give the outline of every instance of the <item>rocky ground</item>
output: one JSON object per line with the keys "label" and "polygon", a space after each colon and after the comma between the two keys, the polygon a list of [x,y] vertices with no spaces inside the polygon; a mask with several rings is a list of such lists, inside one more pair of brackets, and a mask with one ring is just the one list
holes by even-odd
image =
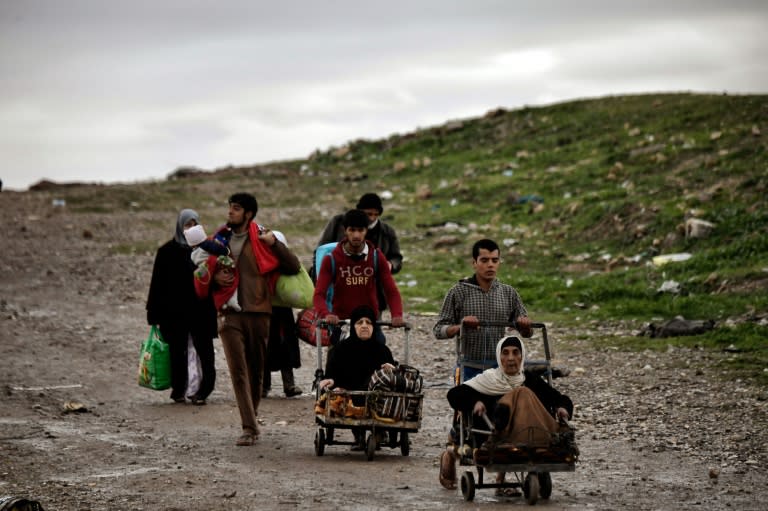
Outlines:
{"label": "rocky ground", "polygon": [[[411,363],[422,369],[427,385],[421,429],[413,436],[409,457],[385,448],[371,461],[343,446],[327,446],[324,457],[315,456],[312,383],[317,351],[303,344],[303,364],[296,376],[306,394],[286,400],[277,387],[261,406],[262,438],[254,447],[235,447],[239,420],[221,345],[216,339],[218,381],[207,407],[173,404],[168,393],[139,388],[135,381],[139,346],[148,333],[143,307],[153,256],[117,256],[109,247],[147,235],[124,227],[147,213],[75,215],[51,206],[50,198],[33,194],[1,193],[0,198],[0,235],[4,241],[0,285],[0,494],[37,498],[46,510],[363,509],[470,509],[528,505],[521,498],[497,498],[491,490],[478,490],[474,503],[465,503],[458,492],[445,490],[437,482],[437,459],[445,440],[450,413],[444,398],[454,357],[453,342],[435,341],[431,335],[432,316],[411,316]],[[536,505],[552,510],[680,510],[763,510],[768,496],[768,393],[745,382],[727,380],[713,368],[720,354],[694,350],[631,353],[616,349],[593,350],[587,340],[596,327],[619,336],[638,325],[607,324],[566,329],[548,324],[558,364],[571,368],[571,375],[555,381],[577,403],[575,421],[581,457],[574,473],[553,474],[553,497]],[[389,340],[397,357],[403,357],[403,335],[392,333]]]}

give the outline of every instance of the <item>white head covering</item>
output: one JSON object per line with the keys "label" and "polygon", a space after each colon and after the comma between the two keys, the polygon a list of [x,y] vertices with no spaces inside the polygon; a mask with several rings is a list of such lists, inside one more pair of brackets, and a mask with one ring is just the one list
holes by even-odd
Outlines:
{"label": "white head covering", "polygon": [[[523,369],[526,353],[525,346],[520,338],[513,336],[505,336],[497,342],[496,351],[497,362],[499,367],[488,369],[466,382],[466,384],[479,392],[489,395],[501,395],[505,394],[514,388],[522,385],[525,380]],[[520,369],[516,375],[507,375],[501,367],[501,351],[507,340],[507,345],[519,345],[522,355]]]}
{"label": "white head covering", "polygon": [[205,231],[202,225],[198,224],[188,229],[184,230],[184,236],[189,246],[193,247],[200,244],[207,238]]}
{"label": "white head covering", "polygon": [[273,230],[272,232],[275,237],[285,245],[288,246],[286,238],[283,233],[279,231]]}

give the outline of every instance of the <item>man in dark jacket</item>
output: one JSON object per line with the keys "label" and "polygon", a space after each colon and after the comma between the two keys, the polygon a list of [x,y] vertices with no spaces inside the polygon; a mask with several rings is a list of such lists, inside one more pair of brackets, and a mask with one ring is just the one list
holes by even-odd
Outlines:
{"label": "man in dark jacket", "polygon": [[[356,208],[365,212],[369,220],[367,228],[366,239],[372,242],[376,248],[380,249],[390,264],[391,274],[397,274],[402,266],[402,256],[395,230],[389,225],[380,220],[383,210],[383,205],[380,197],[374,193],[365,193],[358,202]],[[328,222],[318,242],[317,246],[328,243],[341,241],[345,236],[345,229],[343,223],[343,213],[335,216]]]}
{"label": "man in dark jacket", "polygon": [[[369,241],[384,254],[390,266],[391,274],[396,274],[401,270],[403,257],[400,251],[399,242],[394,228],[380,219],[383,212],[383,206],[381,198],[376,193],[365,193],[360,198],[355,208],[365,212],[369,220],[365,239]],[[345,236],[345,227],[343,223],[344,214],[340,214],[333,217],[325,227],[317,245],[320,246],[328,243],[341,241]],[[379,310],[386,310],[388,306],[383,290],[379,287],[378,294]],[[314,263],[310,273],[315,280],[320,268],[315,268]]]}

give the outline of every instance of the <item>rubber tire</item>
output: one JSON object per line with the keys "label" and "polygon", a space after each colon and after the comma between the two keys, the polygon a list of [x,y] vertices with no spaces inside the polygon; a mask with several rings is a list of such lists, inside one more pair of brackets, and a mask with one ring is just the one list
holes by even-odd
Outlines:
{"label": "rubber tire", "polygon": [[460,481],[460,487],[462,495],[465,501],[472,502],[475,496],[475,485],[474,476],[471,471],[465,471],[462,475]]}
{"label": "rubber tire", "polygon": [[551,474],[548,472],[540,472],[539,475],[539,482],[540,488],[539,493],[542,499],[549,499],[551,495],[552,491],[552,483]]}
{"label": "rubber tire", "polygon": [[540,487],[538,474],[530,472],[526,476],[523,485],[523,492],[528,504],[531,505],[535,505],[539,497]]}
{"label": "rubber tire", "polygon": [[410,451],[410,447],[409,436],[407,432],[404,431],[400,433],[400,448],[402,456],[406,457],[409,456]]}
{"label": "rubber tire", "polygon": [[368,437],[366,443],[366,455],[368,461],[372,461],[376,450],[376,446],[377,442],[375,433],[371,433]]}
{"label": "rubber tire", "polygon": [[325,444],[325,432],[322,428],[317,430],[314,441],[315,451],[316,456],[323,456],[324,452]]}

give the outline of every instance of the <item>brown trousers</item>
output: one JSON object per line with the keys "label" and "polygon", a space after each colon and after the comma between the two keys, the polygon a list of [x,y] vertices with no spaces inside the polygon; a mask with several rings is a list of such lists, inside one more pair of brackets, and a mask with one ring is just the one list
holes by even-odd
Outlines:
{"label": "brown trousers", "polygon": [[533,391],[526,387],[517,387],[500,398],[497,406],[506,405],[510,411],[510,419],[501,436],[504,441],[512,443],[546,447],[550,445],[551,434],[558,432],[558,423],[549,413],[539,400]]}
{"label": "brown trousers", "polygon": [[258,410],[262,393],[262,384],[266,355],[266,349],[269,332],[270,315],[265,313],[241,312],[224,314],[219,315],[219,327],[218,332],[223,346],[235,396],[241,418],[242,430],[255,434],[258,432],[257,420]]}

